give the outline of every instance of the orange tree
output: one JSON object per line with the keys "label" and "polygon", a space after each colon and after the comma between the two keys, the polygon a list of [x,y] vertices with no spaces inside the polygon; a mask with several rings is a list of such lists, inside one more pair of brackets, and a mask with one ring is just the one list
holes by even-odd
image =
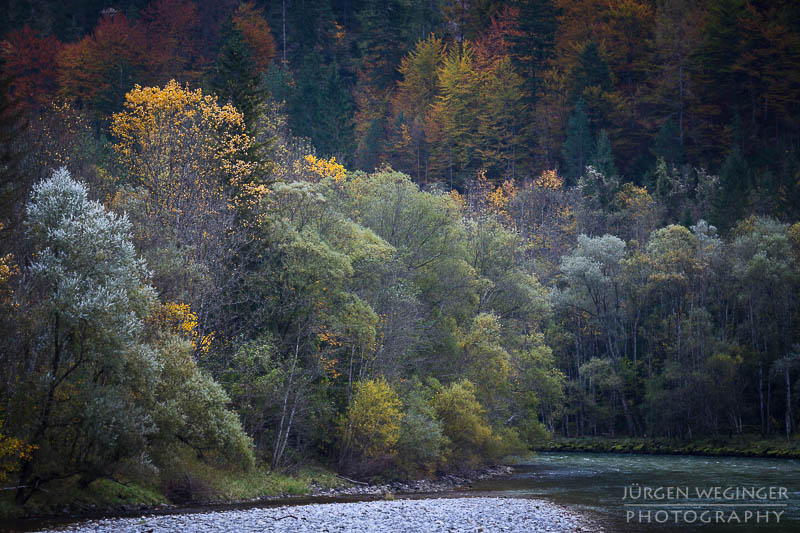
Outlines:
{"label": "orange tree", "polygon": [[129,21],[122,13],[109,13],[102,17],[92,33],[84,36],[81,40],[63,46],[57,56],[57,63],[59,82],[59,96],[70,103],[105,116],[112,110],[116,109],[125,91],[146,72],[149,59],[141,51],[146,49],[146,37],[141,27]]}

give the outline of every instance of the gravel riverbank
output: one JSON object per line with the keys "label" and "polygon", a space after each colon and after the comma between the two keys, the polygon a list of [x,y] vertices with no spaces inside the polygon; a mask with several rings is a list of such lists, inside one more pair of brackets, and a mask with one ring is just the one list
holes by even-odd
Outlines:
{"label": "gravel riverbank", "polygon": [[238,533],[271,531],[278,532],[531,532],[601,532],[602,528],[591,520],[565,508],[545,501],[528,499],[482,497],[478,498],[441,498],[406,500],[386,500],[348,503],[317,504],[168,515],[148,515],[140,517],[92,520],[46,531],[115,533],[222,532]]}
{"label": "gravel riverbank", "polygon": [[502,476],[507,476],[513,474],[513,467],[501,465],[467,473],[460,476],[447,474],[432,480],[397,481],[383,484],[375,484],[357,483],[350,486],[342,486],[335,488],[326,488],[312,485],[312,496],[330,497],[351,496],[355,497],[368,496],[383,496],[387,494],[428,494],[449,491],[470,486],[474,482]]}

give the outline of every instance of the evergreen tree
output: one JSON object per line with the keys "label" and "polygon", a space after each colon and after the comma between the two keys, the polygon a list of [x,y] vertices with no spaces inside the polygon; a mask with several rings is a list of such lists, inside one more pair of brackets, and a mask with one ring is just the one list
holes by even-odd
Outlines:
{"label": "evergreen tree", "polygon": [[377,119],[373,119],[370,123],[365,133],[359,142],[357,149],[357,164],[360,169],[375,169],[379,163],[379,155],[382,150],[383,128],[381,121]]}
{"label": "evergreen tree", "polygon": [[722,230],[732,227],[736,221],[744,217],[748,206],[748,195],[750,188],[750,171],[749,166],[738,145],[734,145],[728,153],[720,168],[719,174],[720,182],[720,191],[714,209],[713,223]]}
{"label": "evergreen tree", "polygon": [[[0,223],[9,229],[15,226],[20,214],[16,212],[22,198],[26,192],[28,184],[28,179],[20,165],[24,152],[18,145],[18,138],[25,126],[20,107],[13,101],[10,94],[11,86],[11,80],[4,76],[0,76]],[[4,63],[0,57],[0,73],[3,72]]]}
{"label": "evergreen tree", "polygon": [[685,161],[685,154],[680,139],[680,132],[677,124],[674,119],[671,117],[663,122],[655,138],[651,152],[658,158],[663,158],[668,165],[681,166]]}
{"label": "evergreen tree", "polygon": [[403,54],[409,45],[413,44],[413,37],[408,35],[409,6],[404,2],[397,0],[366,0],[358,15],[358,19],[361,25],[361,35],[358,41],[361,49],[362,63],[362,69],[369,74],[370,81],[380,88],[386,88],[398,78],[397,66]]}
{"label": "evergreen tree", "polygon": [[614,89],[611,69],[596,43],[589,41],[584,47],[578,58],[578,63],[572,73],[573,80],[571,97],[574,101],[579,98],[583,98],[589,122],[595,131],[612,126],[610,118],[614,113],[612,93]]}
{"label": "evergreen tree", "polygon": [[256,166],[255,176],[263,180],[270,172],[272,167],[269,152],[273,140],[266,137],[259,129],[261,124],[260,118],[263,114],[269,94],[252,49],[248,44],[243,33],[230,20],[223,29],[223,42],[217,59],[210,88],[219,96],[221,103],[230,103],[243,115],[246,131],[254,142],[248,151],[248,161]]}
{"label": "evergreen tree", "polygon": [[694,80],[692,90],[703,105],[696,110],[701,119],[696,135],[703,136],[702,143],[711,157],[719,161],[728,158],[719,140],[724,134],[724,128],[728,125],[720,118],[740,115],[744,117],[756,112],[747,106],[757,100],[752,90],[754,80],[749,77],[751,69],[736,65],[740,55],[749,48],[750,43],[743,42],[749,33],[742,25],[743,21],[750,16],[748,7],[750,3],[743,0],[712,0],[708,4],[703,24],[702,40],[692,57],[693,67],[697,74]]}
{"label": "evergreen tree", "polygon": [[611,177],[616,176],[618,172],[614,162],[613,150],[606,130],[601,130],[598,135],[591,162],[591,165],[606,176]]}
{"label": "evergreen tree", "polygon": [[261,79],[252,51],[249,47],[243,35],[232,23],[228,21],[223,30],[223,41],[217,59],[211,84],[213,90],[220,98],[223,103],[230,103],[243,114],[245,122],[249,129],[253,128],[261,108],[268,96],[265,86],[261,84]]}
{"label": "evergreen tree", "polygon": [[564,166],[564,175],[568,184],[575,184],[583,173],[594,147],[594,143],[584,101],[579,97],[573,112],[568,121],[566,138],[562,146],[562,158]]}
{"label": "evergreen tree", "polygon": [[558,17],[561,11],[552,0],[519,0],[516,4],[519,10],[518,24],[517,31],[511,37],[512,45],[512,53],[520,73],[525,79],[526,87],[531,103],[535,102],[540,88],[539,80],[549,61],[554,55],[555,34],[558,28]]}
{"label": "evergreen tree", "polygon": [[347,163],[352,156],[354,134],[352,120],[354,109],[353,97],[348,90],[346,81],[342,78],[338,63],[326,64],[320,54],[315,52],[304,57],[295,77],[295,86],[288,91],[287,105],[289,113],[289,124],[294,134],[308,138],[321,154],[334,155],[339,159]]}
{"label": "evergreen tree", "polygon": [[612,88],[611,71],[605,58],[603,58],[597,45],[594,41],[590,41],[580,53],[576,69],[573,73],[573,94],[577,97],[581,95],[586,88],[593,87],[598,87],[606,92]]}

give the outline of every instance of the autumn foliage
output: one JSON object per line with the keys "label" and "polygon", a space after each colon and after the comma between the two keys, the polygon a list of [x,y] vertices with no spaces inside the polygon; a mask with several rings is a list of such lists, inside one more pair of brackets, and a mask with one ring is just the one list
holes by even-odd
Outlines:
{"label": "autumn foliage", "polygon": [[263,10],[255,6],[254,2],[247,2],[239,5],[232,18],[234,26],[240,31],[251,51],[256,65],[261,72],[265,72],[276,51],[275,43],[268,25],[263,14]]}
{"label": "autumn foliage", "polygon": [[90,106],[105,112],[118,108],[124,95],[146,70],[146,55],[141,53],[145,48],[145,35],[140,26],[132,23],[122,13],[109,13],[102,17],[91,35],[86,35],[78,42],[65,45],[58,55],[59,95],[66,100],[84,106]]}
{"label": "autumn foliage", "polygon": [[52,36],[40,37],[27,25],[20,29],[10,32],[0,43],[0,53],[5,61],[4,68],[4,74],[13,79],[12,93],[15,99],[30,106],[43,106],[49,103],[55,95],[58,88],[57,79],[57,58],[60,50],[63,45]]}
{"label": "autumn foliage", "polygon": [[225,205],[229,190],[244,187],[249,183],[251,167],[243,158],[252,140],[245,134],[242,115],[230,105],[220,106],[214,96],[204,94],[200,89],[192,90],[179,84],[173,80],[164,87],[136,87],[125,96],[124,112],[115,114],[112,119],[111,131],[118,140],[114,147],[129,172],[138,178],[149,196],[149,207],[162,218],[180,226],[192,223],[192,219],[217,208],[221,201]]}

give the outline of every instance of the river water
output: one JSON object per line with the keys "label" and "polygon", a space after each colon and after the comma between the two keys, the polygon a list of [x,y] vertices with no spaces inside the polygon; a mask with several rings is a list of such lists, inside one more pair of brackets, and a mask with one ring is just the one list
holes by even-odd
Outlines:
{"label": "river water", "polygon": [[509,497],[540,498],[571,506],[595,516],[608,526],[608,531],[631,531],[676,532],[701,531],[705,533],[790,532],[800,532],[800,461],[784,459],[593,453],[541,452],[533,458],[516,465],[514,476],[489,480],[475,484],[471,491]]}

